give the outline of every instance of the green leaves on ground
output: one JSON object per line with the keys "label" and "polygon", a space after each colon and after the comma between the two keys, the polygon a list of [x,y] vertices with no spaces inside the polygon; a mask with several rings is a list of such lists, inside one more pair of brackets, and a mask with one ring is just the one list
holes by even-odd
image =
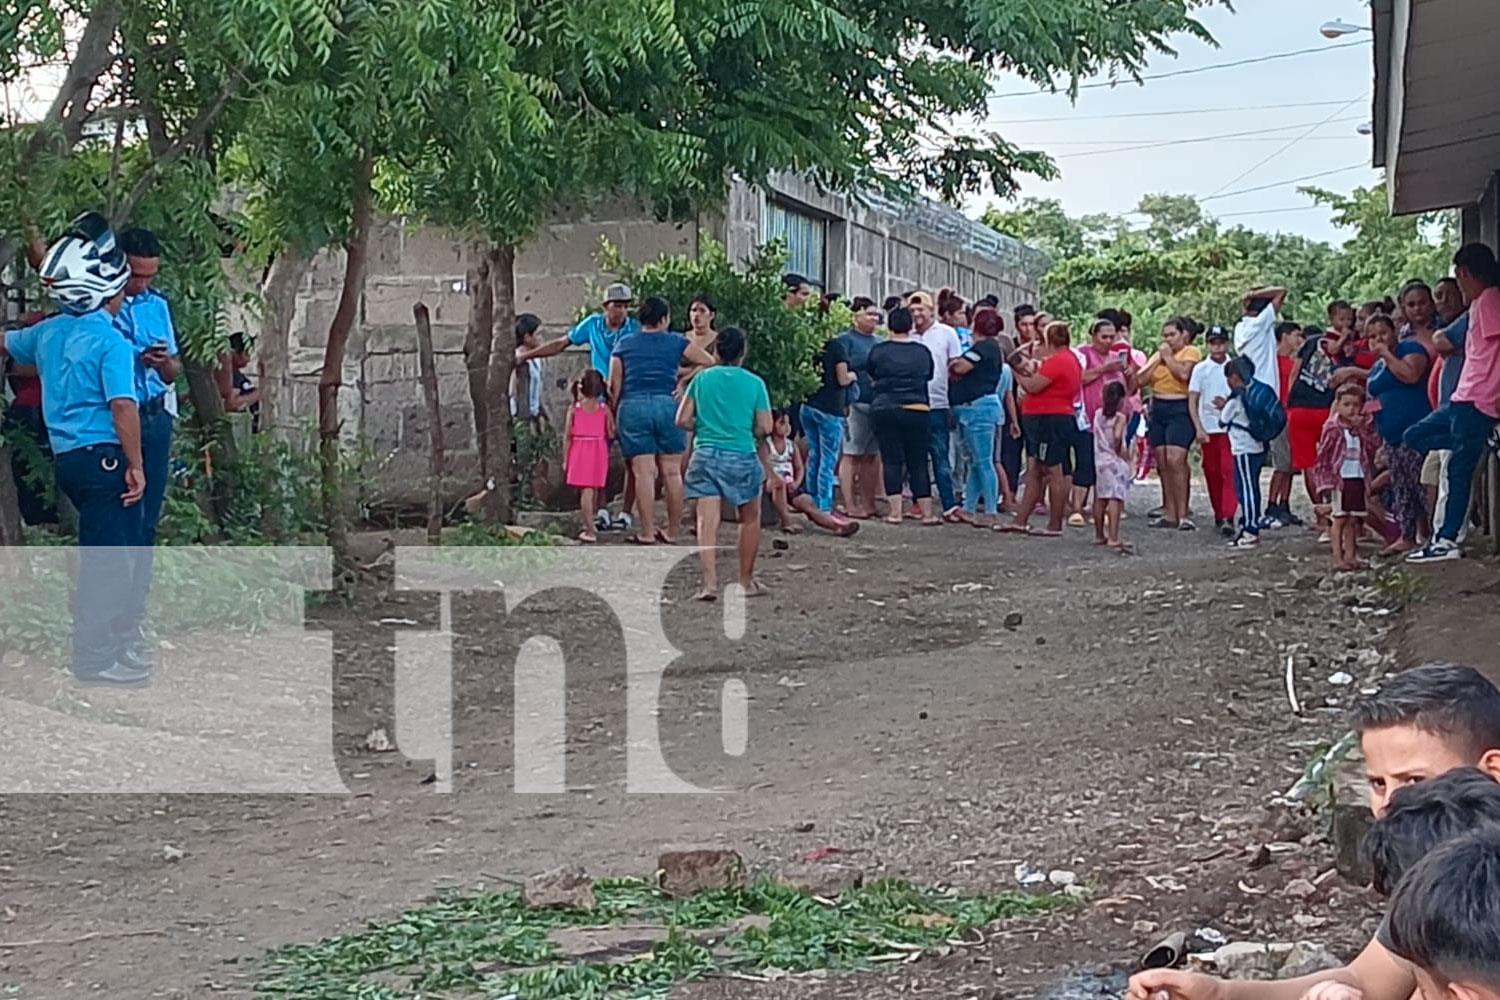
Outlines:
{"label": "green leaves on ground", "polygon": [[[343,937],[280,949],[269,956],[256,995],[285,1000],[407,1000],[418,996],[491,997],[519,996],[531,1000],[602,1000],[663,997],[676,984],[717,973],[778,969],[787,973],[860,968],[881,957],[935,947],[999,919],[1042,914],[1063,904],[1059,897],[1014,893],[967,895],[886,881],[847,891],[831,905],[789,889],[759,883],[743,890],[713,892],[685,900],[670,900],[640,880],[596,881],[597,911],[527,908],[516,892],[451,897]],[[662,925],[669,932],[648,954],[617,961],[566,961],[547,936],[555,928],[624,925]],[[727,936],[716,942],[702,932],[725,927]]]}

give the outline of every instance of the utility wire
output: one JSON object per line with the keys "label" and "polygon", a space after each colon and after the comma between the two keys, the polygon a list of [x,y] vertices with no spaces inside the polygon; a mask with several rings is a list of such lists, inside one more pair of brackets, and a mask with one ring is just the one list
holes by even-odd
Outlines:
{"label": "utility wire", "polygon": [[1275,189],[1348,172],[1355,169],[1364,168],[1369,168],[1369,163],[1361,162],[1344,167],[1308,175],[1283,181],[1246,188],[1233,191],[1218,193],[1198,199],[1199,203],[1234,197],[1241,195]]}
{"label": "utility wire", "polygon": [[1094,121],[1188,116],[1310,108],[1325,108],[1340,105],[1340,101],[1311,102],[1216,108],[1184,109],[1153,112],[1142,112],[1090,115],[1068,115],[1064,118],[1055,116],[992,121],[987,124],[1002,125],[1043,124],[1065,124],[1077,121]]}
{"label": "utility wire", "polygon": [[[1139,81],[1160,80],[1264,63],[1307,55],[1317,54],[1369,44],[1368,40],[1356,40],[1348,42],[1328,45],[1197,67],[1139,76]],[[990,95],[989,100],[997,100],[1018,97],[1059,94],[1063,91],[1038,89]],[[1124,83],[1135,83],[1137,78],[1132,77],[1127,79],[1099,81],[1079,85],[1078,90],[1112,88]]]}
{"label": "utility wire", "polygon": [[1347,102],[1329,114],[1327,118],[1310,126],[1304,133],[1293,138],[1227,182],[1208,197],[1213,198],[1221,195],[1230,188],[1249,177],[1282,155],[1302,139],[1311,135],[1319,129],[1332,122],[1340,112],[1367,98],[1357,98]]}
{"label": "utility wire", "polygon": [[[1081,152],[1059,154],[1056,159],[1073,159],[1091,156],[1105,155],[1176,146],[1197,144],[1258,136],[1263,137],[1282,134],[1289,128],[1306,128],[1301,124],[1263,129],[1196,137],[1190,137],[1108,149],[1092,150]],[[1288,146],[1305,138],[1317,129],[1331,123],[1333,119],[1326,119],[1311,126],[1306,133],[1294,140]],[[1359,118],[1351,118],[1344,121],[1353,121]]]}

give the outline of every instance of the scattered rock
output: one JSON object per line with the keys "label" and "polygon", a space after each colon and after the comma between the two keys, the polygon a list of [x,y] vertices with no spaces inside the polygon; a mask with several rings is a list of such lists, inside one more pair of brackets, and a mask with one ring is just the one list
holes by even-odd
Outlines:
{"label": "scattered rock", "polygon": [[788,551],[790,548],[790,544],[787,540],[778,538],[772,541],[772,548],[777,551]]}
{"label": "scattered rock", "polygon": [[1194,934],[1197,939],[1210,947],[1221,947],[1228,943],[1227,938],[1223,932],[1211,927],[1199,928]]}
{"label": "scattered rock", "polygon": [[1025,862],[1015,865],[1014,876],[1017,882],[1024,887],[1033,887],[1045,884],[1048,880],[1047,872],[1034,868]]}
{"label": "scattered rock", "polygon": [[917,718],[926,720],[927,714],[924,710],[923,712],[917,712]]}
{"label": "scattered rock", "polygon": [[1048,881],[1054,886],[1061,888],[1066,888],[1077,884],[1078,880],[1078,876],[1074,872],[1060,869],[1049,872],[1048,877]]}
{"label": "scattered rock", "polygon": [[1063,887],[1063,894],[1071,899],[1080,900],[1087,899],[1091,893],[1087,886],[1076,884],[1072,884]]}
{"label": "scattered rock", "polygon": [[186,856],[186,852],[183,850],[170,844],[165,844],[162,849],[162,856],[164,861],[171,863],[180,861]]}
{"label": "scattered rock", "polygon": [[1332,685],[1341,687],[1350,685],[1354,683],[1354,677],[1346,672],[1340,671],[1335,673],[1328,678],[1328,682]]}
{"label": "scattered rock", "polygon": [[1137,920],[1132,925],[1132,932],[1137,935],[1142,936],[1156,934],[1160,928],[1159,924],[1153,921],[1145,920]]}
{"label": "scattered rock", "polygon": [[1272,857],[1269,847],[1265,844],[1261,844],[1255,849],[1247,863],[1248,870],[1254,871],[1265,867],[1270,864]]}
{"label": "scattered rock", "polygon": [[811,821],[807,821],[797,824],[794,829],[798,833],[812,833],[816,828],[816,824]]}
{"label": "scattered rock", "polygon": [[1018,612],[1012,612],[1007,614],[1003,622],[1003,626],[1010,631],[1015,631],[1023,625],[1024,618],[1022,613]]}
{"label": "scattered rock", "polygon": [[1306,879],[1298,878],[1289,882],[1283,891],[1288,896],[1299,899],[1306,899],[1316,894],[1318,889],[1312,882]]}
{"label": "scattered rock", "polygon": [[745,884],[745,863],[738,853],[730,849],[711,846],[668,847],[660,853],[657,866],[659,887],[667,896],[686,897],[712,890],[740,888]]}
{"label": "scattered rock", "polygon": [[375,727],[364,738],[362,745],[365,750],[376,753],[386,753],[394,751],[395,747],[389,738],[387,731],[384,727]]}
{"label": "scattered rock", "polygon": [[1282,980],[1291,979],[1339,968],[1343,964],[1327,950],[1324,946],[1307,942],[1299,942],[1291,948],[1277,971],[1277,978]]}
{"label": "scattered rock", "polygon": [[1361,887],[1369,885],[1373,880],[1373,872],[1363,848],[1363,840],[1375,820],[1368,804],[1368,790],[1356,767],[1341,765],[1334,777],[1334,800],[1331,812],[1329,836],[1335,850],[1335,868],[1350,884]]}
{"label": "scattered rock", "polygon": [[24,655],[19,650],[11,649],[4,652],[0,657],[0,666],[9,669],[17,669],[25,665],[26,659]]}
{"label": "scattered rock", "polygon": [[1222,977],[1230,979],[1263,978],[1274,973],[1281,965],[1294,946],[1287,944],[1272,944],[1256,942],[1234,942],[1223,946],[1208,956],[1207,961],[1212,964]]}
{"label": "scattered rock", "polygon": [[1295,914],[1292,918],[1293,922],[1300,928],[1306,930],[1317,929],[1326,926],[1329,921],[1327,917],[1318,916],[1307,914]]}
{"label": "scattered rock", "polygon": [[943,914],[930,913],[926,914],[910,914],[905,917],[903,922],[910,926],[930,927],[944,927],[953,925],[955,920]]}
{"label": "scattered rock", "polygon": [[1041,646],[1046,645],[1047,639],[1043,636],[1036,636],[1036,645]]}
{"label": "scattered rock", "polygon": [[526,881],[522,893],[523,902],[529,907],[565,907],[592,911],[596,905],[592,880],[583,868],[576,866],[565,866],[533,876]]}
{"label": "scattered rock", "polygon": [[864,881],[864,872],[857,867],[839,864],[824,864],[793,862],[782,866],[774,875],[774,882],[778,885],[810,895],[828,898],[835,898],[848,889],[861,887]]}

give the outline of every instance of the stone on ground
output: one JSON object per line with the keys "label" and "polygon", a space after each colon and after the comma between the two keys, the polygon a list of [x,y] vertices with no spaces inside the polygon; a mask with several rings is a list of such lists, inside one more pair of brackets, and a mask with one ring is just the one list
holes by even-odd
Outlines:
{"label": "stone on ground", "polygon": [[745,865],[741,855],[730,849],[712,846],[683,846],[666,848],[660,853],[657,866],[660,889],[669,896],[688,897],[708,891],[741,888],[745,883]]}
{"label": "stone on ground", "polygon": [[596,904],[592,880],[582,868],[577,866],[565,866],[530,877],[523,886],[522,897],[526,905],[533,907],[568,907],[583,910],[593,910]]}
{"label": "stone on ground", "polygon": [[810,895],[835,898],[848,889],[860,887],[864,881],[864,872],[857,867],[838,864],[794,862],[782,866],[775,874],[774,880],[777,885]]}

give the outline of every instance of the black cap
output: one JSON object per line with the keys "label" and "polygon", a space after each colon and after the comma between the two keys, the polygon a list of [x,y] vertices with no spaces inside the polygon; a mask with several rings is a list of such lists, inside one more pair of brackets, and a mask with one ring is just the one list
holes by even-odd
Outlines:
{"label": "black cap", "polygon": [[1207,330],[1205,336],[1205,341],[1210,342],[1216,340],[1229,340],[1231,336],[1229,332],[1221,325],[1214,325]]}

